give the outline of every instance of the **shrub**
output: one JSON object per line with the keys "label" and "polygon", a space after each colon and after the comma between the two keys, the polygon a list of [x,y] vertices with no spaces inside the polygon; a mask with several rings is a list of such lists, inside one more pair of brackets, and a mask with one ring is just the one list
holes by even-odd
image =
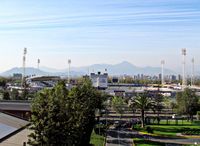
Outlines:
{"label": "shrub", "polygon": [[147,128],[146,126],[146,131],[149,133],[153,133],[153,129],[152,128],[148,126]]}

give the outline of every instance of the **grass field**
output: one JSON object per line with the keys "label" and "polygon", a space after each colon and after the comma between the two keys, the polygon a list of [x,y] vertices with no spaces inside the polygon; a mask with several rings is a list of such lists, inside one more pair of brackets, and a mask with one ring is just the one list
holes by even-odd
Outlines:
{"label": "grass field", "polygon": [[[151,141],[142,139],[143,138],[135,138],[133,139],[134,143],[134,146],[164,146],[167,144],[164,143]],[[184,146],[196,146],[194,145],[181,145]]]}
{"label": "grass field", "polygon": [[199,123],[192,123],[185,120],[186,121],[179,121],[179,124],[177,125],[176,126],[175,121],[170,121],[169,123],[171,124],[166,125],[166,123],[165,125],[166,121],[162,121],[161,120],[160,125],[149,125],[149,127],[153,128],[154,134],[156,134],[168,136],[176,136],[177,133],[181,133],[183,132],[185,128],[196,129],[200,129],[200,127]]}
{"label": "grass field", "polygon": [[134,141],[135,146],[165,146],[165,143],[156,142],[145,140],[141,138],[135,138],[133,139]]}
{"label": "grass field", "polygon": [[[178,124],[176,124],[176,121],[174,120],[168,120],[168,125],[185,125],[185,126],[188,125],[194,125],[192,126],[196,125],[200,125],[200,121],[191,122],[186,120],[178,120]],[[160,123],[160,125],[166,125],[167,124],[167,120],[161,120]]]}
{"label": "grass field", "polygon": [[95,146],[103,146],[104,144],[104,139],[106,138],[100,135],[95,134],[95,132],[93,131],[90,142],[90,144],[93,144]]}
{"label": "grass field", "polygon": [[[178,123],[178,126],[174,120],[169,121],[168,125],[165,123],[167,122],[162,120],[160,123],[160,125],[155,124],[151,125],[145,125],[152,128],[154,134],[151,134],[156,136],[171,137],[176,137],[177,133],[181,133],[185,130],[188,130],[184,128],[195,129],[200,129],[200,122],[194,122],[192,123],[185,120],[184,121],[180,120]],[[165,143],[155,142],[147,140],[145,140],[141,138],[134,138],[133,141],[134,139],[135,146],[165,146]],[[143,129],[138,130],[146,133],[146,131],[147,130]],[[183,145],[186,146],[192,146],[190,145]]]}

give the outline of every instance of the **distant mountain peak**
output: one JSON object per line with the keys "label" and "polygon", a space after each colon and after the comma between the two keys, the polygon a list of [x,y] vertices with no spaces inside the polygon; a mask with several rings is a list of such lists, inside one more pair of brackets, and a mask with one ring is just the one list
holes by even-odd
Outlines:
{"label": "distant mountain peak", "polygon": [[[102,71],[103,72],[107,69],[108,74],[112,76],[113,75],[125,75],[123,74],[130,75],[144,74],[147,75],[157,75],[161,73],[161,68],[159,67],[153,67],[149,66],[145,67],[138,67],[134,65],[127,61],[123,61],[123,62],[116,64],[94,64],[89,66],[79,67],[72,67],[71,70],[71,75],[74,76],[80,76],[84,75],[88,73],[88,70],[94,72]],[[67,69],[59,70],[45,67],[41,67],[40,71],[36,68],[31,67],[27,67],[26,70],[26,74],[29,75],[34,75],[32,74],[39,75],[51,75],[66,76],[67,74]],[[22,67],[15,67],[13,68],[0,74],[0,75],[5,76],[12,76],[14,72],[15,73],[22,73],[23,71]],[[173,71],[165,68],[165,74],[168,75],[177,74]]]}

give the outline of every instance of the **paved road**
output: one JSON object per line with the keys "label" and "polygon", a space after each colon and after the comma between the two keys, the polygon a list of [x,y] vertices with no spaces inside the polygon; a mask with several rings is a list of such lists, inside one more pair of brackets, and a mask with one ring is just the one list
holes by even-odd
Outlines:
{"label": "paved road", "polygon": [[167,138],[161,137],[147,136],[138,134],[138,132],[136,132],[126,129],[116,129],[114,130],[109,130],[107,131],[107,135],[106,146],[132,146],[133,144],[133,139],[134,137],[138,137],[151,140],[152,141],[156,141],[165,143],[169,145],[170,146],[181,146],[183,144],[194,144],[196,141],[198,146],[200,143],[200,139],[190,139],[172,138]]}
{"label": "paved road", "polygon": [[137,132],[135,132],[125,129],[117,129],[115,130],[108,130],[107,133],[106,146],[131,146],[133,145],[133,141],[132,139],[136,134],[137,136]]}

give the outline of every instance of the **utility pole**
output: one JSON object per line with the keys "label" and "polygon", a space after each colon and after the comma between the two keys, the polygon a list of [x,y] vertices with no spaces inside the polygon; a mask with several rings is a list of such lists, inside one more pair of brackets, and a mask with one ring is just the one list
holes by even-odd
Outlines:
{"label": "utility pole", "polygon": [[162,80],[161,78],[162,82],[162,86],[164,86],[165,82],[164,77],[164,69],[165,61],[163,59],[161,62],[162,74],[162,78],[161,76]]}
{"label": "utility pole", "polygon": [[26,60],[27,48],[24,48],[23,57],[23,70],[22,81],[21,85],[23,88],[24,85],[26,73],[25,71],[26,65]]}
{"label": "utility pole", "polygon": [[183,66],[183,70],[182,81],[182,89],[183,89],[187,86],[186,75],[186,50],[184,47],[182,50],[183,64],[182,62]]}
{"label": "utility pole", "polygon": [[68,84],[70,84],[70,71],[71,59],[68,59]]}

